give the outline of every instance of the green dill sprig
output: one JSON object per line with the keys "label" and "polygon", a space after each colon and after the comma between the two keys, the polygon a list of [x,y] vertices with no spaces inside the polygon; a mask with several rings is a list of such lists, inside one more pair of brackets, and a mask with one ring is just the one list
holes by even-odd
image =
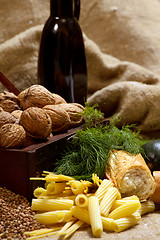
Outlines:
{"label": "green dill sprig", "polygon": [[98,104],[94,104],[93,106],[89,106],[89,104],[87,101],[85,104],[85,109],[79,114],[83,117],[84,121],[84,127],[87,128],[91,126],[94,126],[99,125],[100,120],[104,119],[104,114],[99,110],[98,109]]}
{"label": "green dill sprig", "polygon": [[54,170],[55,173],[60,174],[64,174],[75,177],[77,179],[91,180],[93,172],[95,173],[102,179],[104,178],[107,166],[109,165],[109,158],[110,150],[114,149],[117,150],[124,150],[132,154],[137,154],[143,152],[142,146],[143,142],[139,136],[139,131],[133,131],[133,127],[135,130],[135,125],[125,125],[120,129],[115,126],[117,120],[112,119],[109,124],[105,126],[99,125],[95,127],[88,127],[83,130],[78,130],[72,139],[67,146],[66,150],[62,155],[61,159],[56,161],[56,167]]}

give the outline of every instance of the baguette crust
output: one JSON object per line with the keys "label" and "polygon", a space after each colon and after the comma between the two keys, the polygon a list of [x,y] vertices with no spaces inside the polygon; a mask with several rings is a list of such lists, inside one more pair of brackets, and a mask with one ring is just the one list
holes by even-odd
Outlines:
{"label": "baguette crust", "polygon": [[106,176],[108,177],[119,190],[123,197],[133,195],[137,195],[137,198],[138,196],[140,200],[145,200],[149,198],[153,193],[155,190],[155,182],[147,165],[141,154],[133,155],[121,150],[120,151],[114,150],[112,150],[111,154],[109,159],[110,165],[107,170]]}

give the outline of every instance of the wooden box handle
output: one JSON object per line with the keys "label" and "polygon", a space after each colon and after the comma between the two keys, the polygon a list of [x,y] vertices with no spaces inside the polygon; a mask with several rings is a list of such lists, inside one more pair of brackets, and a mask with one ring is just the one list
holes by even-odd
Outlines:
{"label": "wooden box handle", "polygon": [[17,96],[18,96],[20,92],[8,78],[1,72],[0,73],[0,81],[8,90],[9,91],[13,93]]}

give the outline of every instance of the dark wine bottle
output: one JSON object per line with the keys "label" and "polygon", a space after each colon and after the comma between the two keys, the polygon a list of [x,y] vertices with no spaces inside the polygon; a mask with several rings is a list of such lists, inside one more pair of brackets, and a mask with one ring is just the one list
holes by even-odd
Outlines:
{"label": "dark wine bottle", "polygon": [[50,15],[44,26],[42,33],[39,52],[38,63],[38,75],[39,83],[46,87],[50,91],[58,94],[64,98],[68,102],[76,102],[84,105],[87,95],[87,70],[86,61],[85,50],[82,32],[79,23],[78,23],[80,11],[80,0],[50,0]]}

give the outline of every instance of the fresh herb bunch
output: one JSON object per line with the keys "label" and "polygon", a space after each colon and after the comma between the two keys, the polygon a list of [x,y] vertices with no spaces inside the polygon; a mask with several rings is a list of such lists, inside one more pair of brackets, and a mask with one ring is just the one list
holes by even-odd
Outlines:
{"label": "fresh herb bunch", "polygon": [[[139,131],[133,133],[132,129],[136,127],[133,125],[125,125],[120,129],[115,126],[117,120],[116,118],[112,119],[108,125],[98,125],[97,124],[95,128],[91,123],[89,128],[89,118],[93,119],[94,114],[92,114],[92,117],[87,117],[87,127],[82,130],[78,130],[67,146],[65,151],[63,154],[61,159],[56,161],[56,167],[54,170],[55,173],[60,174],[64,174],[75,177],[77,179],[91,180],[93,172],[95,173],[102,179],[104,178],[107,166],[109,165],[109,158],[110,150],[114,149],[117,150],[125,150],[132,154],[137,154],[143,152],[142,147],[143,142],[139,136]],[[97,120],[98,113],[102,117],[101,113],[96,111],[95,115]],[[93,113],[95,106],[89,110]],[[87,109],[87,113],[89,112]]]}
{"label": "fresh herb bunch", "polygon": [[87,101],[85,104],[85,109],[79,114],[83,117],[84,121],[84,124],[86,128],[92,126],[97,126],[95,125],[99,124],[100,120],[104,119],[104,115],[101,111],[97,109],[98,105],[99,104],[94,104],[93,106],[89,106],[89,104]]}

